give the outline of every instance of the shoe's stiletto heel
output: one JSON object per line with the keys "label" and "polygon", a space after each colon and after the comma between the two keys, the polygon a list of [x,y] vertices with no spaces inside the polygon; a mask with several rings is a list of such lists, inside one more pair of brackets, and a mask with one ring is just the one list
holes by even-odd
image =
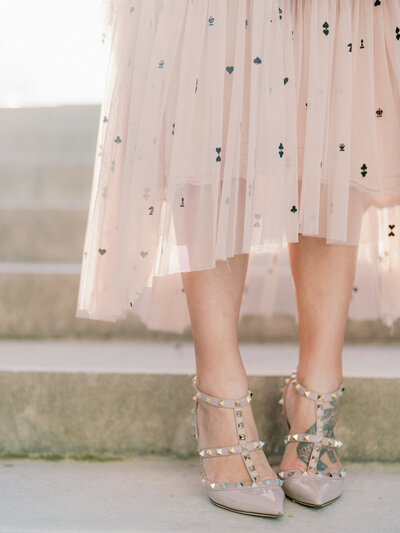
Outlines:
{"label": "shoe's stiletto heel", "polygon": [[[193,425],[202,467],[202,483],[206,488],[209,499],[216,505],[229,510],[245,514],[269,517],[278,517],[283,515],[284,494],[281,487],[283,481],[278,478],[261,480],[250,456],[250,451],[261,449],[265,443],[261,441],[247,441],[245,424],[242,414],[242,408],[251,402],[252,393],[249,389],[247,395],[237,400],[216,398],[199,390],[196,385],[196,376],[193,377],[193,385],[196,393],[193,399],[196,405],[192,410],[194,417]],[[232,410],[232,421],[235,425],[237,434],[237,441],[223,447],[200,449],[197,419],[198,400],[213,406]],[[211,457],[229,456],[235,454],[240,454],[251,480],[248,484],[223,482],[219,483],[210,481],[207,477],[204,459]]]}
{"label": "shoe's stiletto heel", "polygon": [[[283,490],[288,498],[305,505],[319,507],[329,504],[341,496],[343,490],[345,470],[335,473],[327,473],[318,471],[318,464],[321,452],[325,448],[339,448],[344,443],[326,434],[324,430],[324,405],[328,402],[336,401],[343,393],[345,387],[341,386],[336,392],[327,394],[317,393],[307,389],[297,382],[295,369],[290,378],[285,379],[286,385],[282,390],[283,394],[279,402],[283,407],[283,413],[285,417],[289,433],[285,438],[285,444],[292,442],[299,442],[313,444],[307,468],[304,472],[292,471],[283,471],[278,474],[284,481]],[[316,423],[315,434],[305,433],[291,434],[285,406],[285,395],[291,383],[299,395],[315,402],[316,414]]]}

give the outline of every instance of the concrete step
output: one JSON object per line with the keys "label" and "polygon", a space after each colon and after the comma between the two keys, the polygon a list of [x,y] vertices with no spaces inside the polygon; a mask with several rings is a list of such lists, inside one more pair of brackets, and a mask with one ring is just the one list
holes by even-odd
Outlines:
{"label": "concrete step", "polygon": [[[129,314],[126,319],[115,323],[75,318],[79,283],[80,263],[30,263],[0,262],[0,338],[48,338],[71,337],[145,339],[160,340],[191,340],[192,336],[189,325],[183,335],[166,332],[148,330],[136,314]],[[282,315],[265,318],[259,316],[247,315],[242,318],[239,329],[239,339],[244,342],[298,342],[298,329],[294,318]],[[346,342],[398,343],[400,339],[400,319],[390,330],[379,321],[356,321],[348,320],[346,334]]]}
{"label": "concrete step", "polygon": [[2,244],[0,251],[0,262],[49,262],[72,263],[81,261],[87,215],[86,211],[70,209],[70,210],[46,209],[36,210],[9,209],[0,211],[0,236]]}
{"label": "concrete step", "polygon": [[[65,105],[52,107],[12,108],[0,108],[0,143],[2,147],[0,155],[0,166],[8,165],[16,169],[52,165],[91,164],[94,158],[97,131],[100,109],[100,105]],[[8,196],[6,188],[4,196]]]}
{"label": "concrete step", "polygon": [[[0,456],[98,457],[128,457],[134,454],[170,454],[181,457],[195,456],[196,450],[193,435],[191,408],[193,391],[191,380],[195,370],[192,344],[71,341],[42,342],[2,341],[0,345]],[[344,346],[344,371],[346,392],[340,400],[340,420],[339,437],[345,444],[341,450],[341,458],[346,461],[400,461],[400,417],[400,355],[398,346]],[[278,401],[284,378],[296,365],[297,349],[294,345],[265,345],[241,344],[241,352],[249,375],[250,387],[254,391],[253,408],[261,440],[267,441],[266,450],[271,461],[278,461],[283,451],[282,441],[286,431]]]}
{"label": "concrete step", "polygon": [[0,156],[0,173],[2,177],[2,193],[0,201],[0,234],[2,245],[0,252],[0,261],[25,262],[76,262],[81,260],[95,155],[100,106],[95,105],[61,106],[44,108],[0,109],[0,140],[2,148]]}
{"label": "concrete step", "polygon": [[61,205],[56,203],[62,201],[74,202],[80,208],[85,210],[88,208],[95,154],[95,143],[91,155],[84,156],[83,161],[47,162],[34,162],[30,163],[22,157],[19,161],[5,163],[0,161],[0,174],[2,178],[2,196],[0,200],[0,209],[12,208],[21,204],[32,205],[32,209],[37,209],[41,202],[49,202],[53,201],[55,205]]}
{"label": "concrete step", "polygon": [[400,529],[400,465],[364,464],[348,464],[345,491],[338,501],[324,508],[316,510],[299,505],[286,499],[283,518],[267,519],[239,514],[220,509],[210,503],[200,482],[198,461],[193,459],[183,460],[161,457],[138,457],[120,462],[79,462],[68,460],[58,462],[23,460],[14,460],[0,463],[1,482],[0,487],[1,533],[90,533],[119,533],[136,532],[140,533],[187,532],[206,533],[224,531],[235,533],[246,531],[253,533],[262,532],[269,528],[282,533],[289,532],[305,533],[320,531],[335,533],[339,531],[357,533],[397,533]]}

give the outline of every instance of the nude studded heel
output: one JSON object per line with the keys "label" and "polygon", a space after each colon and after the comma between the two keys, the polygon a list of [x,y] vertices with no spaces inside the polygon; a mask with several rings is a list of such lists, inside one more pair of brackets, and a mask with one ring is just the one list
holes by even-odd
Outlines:
{"label": "nude studded heel", "polygon": [[[216,398],[199,390],[196,385],[196,376],[193,377],[193,384],[196,394],[192,397],[196,404],[192,410],[194,418],[192,424],[195,428],[195,434],[202,471],[202,483],[206,488],[208,496],[212,503],[225,509],[245,514],[267,517],[278,517],[283,515],[284,492],[281,487],[283,481],[279,478],[263,480],[260,479],[249,452],[255,450],[262,449],[265,443],[261,441],[246,441],[246,430],[241,408],[250,403],[252,395],[250,389],[247,395],[238,400]],[[200,449],[197,422],[197,412],[198,400],[213,406],[232,410],[232,421],[236,424],[237,442],[221,447]],[[203,460],[209,457],[227,456],[240,453],[250,477],[249,484],[241,483],[210,482],[205,473],[206,467]]]}
{"label": "nude studded heel", "polygon": [[[318,393],[308,390],[297,382],[295,369],[290,378],[285,379],[286,385],[282,390],[283,394],[279,402],[283,407],[283,412],[289,432],[285,438],[284,442],[299,442],[313,444],[306,470],[302,472],[296,471],[287,471],[279,472],[279,477],[284,480],[283,490],[288,498],[305,505],[316,507],[322,507],[332,502],[341,496],[343,490],[345,470],[335,473],[325,473],[318,470],[318,464],[321,452],[324,448],[339,448],[344,444],[324,431],[324,405],[329,402],[335,401],[342,395],[344,390],[343,386],[333,393],[325,394]],[[285,404],[285,396],[288,388],[292,383],[297,393],[315,402],[316,412],[316,434],[308,433],[290,434],[290,426],[286,415]]]}

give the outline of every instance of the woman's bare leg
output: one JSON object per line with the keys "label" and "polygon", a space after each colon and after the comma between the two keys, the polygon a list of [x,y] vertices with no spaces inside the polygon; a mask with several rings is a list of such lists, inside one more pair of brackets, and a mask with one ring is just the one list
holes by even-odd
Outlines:
{"label": "woman's bare leg", "polygon": [[[300,350],[297,376],[300,383],[313,391],[325,393],[333,392],[340,386],[342,379],[342,349],[348,310],[351,298],[357,258],[358,246],[327,244],[324,238],[299,236],[299,243],[289,244],[291,267],[295,285],[298,309]],[[315,419],[315,403],[297,394],[293,387],[289,387],[286,400],[287,409],[290,415],[291,433],[313,432],[313,426]],[[280,470],[304,470],[309,458],[310,446],[306,443],[289,443],[286,447]],[[319,470],[339,471],[341,466],[336,454],[326,450],[321,452]],[[324,412],[325,427],[334,427],[337,419],[337,405],[333,402]]]}
{"label": "woman's bare leg", "polygon": [[[238,345],[238,329],[239,315],[248,263],[248,254],[239,254],[225,261],[218,261],[216,268],[182,273],[182,277],[190,314],[195,351],[197,384],[199,389],[214,396],[229,399],[236,399],[245,395],[248,389],[248,381]],[[232,410],[213,407],[199,401],[198,408],[199,440],[200,447],[218,447],[237,443],[237,434]],[[242,459],[238,454],[227,457],[206,458],[204,462],[207,477],[213,481],[246,482],[250,479]],[[251,456],[261,477],[275,477],[262,450],[251,451]],[[248,431],[246,435],[248,440],[257,440],[258,436],[252,413],[251,403],[243,408],[243,415]]]}

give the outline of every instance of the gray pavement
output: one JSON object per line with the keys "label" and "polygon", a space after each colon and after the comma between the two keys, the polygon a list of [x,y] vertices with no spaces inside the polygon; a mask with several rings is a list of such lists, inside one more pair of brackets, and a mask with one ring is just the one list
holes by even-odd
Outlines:
{"label": "gray pavement", "polygon": [[341,499],[326,508],[318,509],[307,508],[286,500],[284,517],[277,519],[267,519],[242,515],[219,509],[210,503],[200,483],[198,459],[182,460],[153,456],[149,456],[118,462],[85,462],[66,460],[55,462],[39,460],[2,460],[0,464],[0,533],[67,533],[178,532],[254,532],[270,530],[285,532],[308,533],[312,532],[393,533],[400,531],[400,465],[364,464],[347,464],[346,490]]}

